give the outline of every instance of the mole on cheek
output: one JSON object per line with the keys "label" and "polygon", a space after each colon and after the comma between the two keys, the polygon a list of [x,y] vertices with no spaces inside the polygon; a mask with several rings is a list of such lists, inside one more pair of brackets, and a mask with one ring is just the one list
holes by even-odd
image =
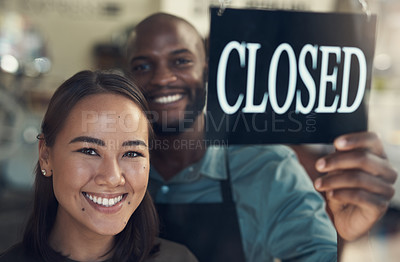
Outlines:
{"label": "mole on cheek", "polygon": [[128,202],[128,205],[130,205],[130,202]]}
{"label": "mole on cheek", "polygon": [[82,208],[82,211],[85,211],[85,208]]}

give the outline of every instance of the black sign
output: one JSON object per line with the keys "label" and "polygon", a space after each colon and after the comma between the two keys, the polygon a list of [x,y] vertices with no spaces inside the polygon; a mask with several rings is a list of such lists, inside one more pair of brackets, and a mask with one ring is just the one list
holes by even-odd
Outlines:
{"label": "black sign", "polygon": [[364,131],[367,129],[367,113],[366,96],[370,88],[373,57],[374,53],[376,17],[363,14],[317,13],[305,12],[252,10],[226,9],[222,16],[217,15],[219,9],[211,8],[211,17],[207,125],[208,139],[213,140],[221,140],[231,144],[288,143],[319,143],[332,142],[335,137],[345,133]]}

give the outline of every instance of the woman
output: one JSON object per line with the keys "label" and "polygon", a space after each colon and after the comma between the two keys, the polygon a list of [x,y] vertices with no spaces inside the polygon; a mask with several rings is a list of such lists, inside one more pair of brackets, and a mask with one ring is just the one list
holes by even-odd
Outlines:
{"label": "woman", "polygon": [[149,168],[149,142],[152,133],[150,124],[144,113],[147,109],[146,101],[136,86],[126,79],[118,75],[87,71],[82,71],[70,78],[57,89],[50,102],[42,124],[42,132],[39,136],[39,159],[36,170],[34,209],[26,227],[23,242],[13,247],[0,257],[0,261],[164,261],[196,261],[189,251],[178,244],[154,239],[158,232],[158,221],[152,201],[147,191]]}

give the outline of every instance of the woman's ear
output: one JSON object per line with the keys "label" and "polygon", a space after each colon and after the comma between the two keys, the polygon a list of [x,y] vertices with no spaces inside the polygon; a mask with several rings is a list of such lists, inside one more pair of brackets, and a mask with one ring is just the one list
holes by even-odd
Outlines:
{"label": "woman's ear", "polygon": [[50,158],[50,149],[46,144],[44,140],[45,139],[41,139],[40,138],[38,148],[39,146],[39,162],[41,171],[44,176],[51,176],[53,172],[52,171],[51,163]]}

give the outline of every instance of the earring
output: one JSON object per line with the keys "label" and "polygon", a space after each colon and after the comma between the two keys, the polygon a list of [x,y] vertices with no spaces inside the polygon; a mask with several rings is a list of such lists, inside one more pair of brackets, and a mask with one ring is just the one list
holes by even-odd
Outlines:
{"label": "earring", "polygon": [[46,176],[47,173],[45,169],[42,169],[41,171],[44,176]]}

